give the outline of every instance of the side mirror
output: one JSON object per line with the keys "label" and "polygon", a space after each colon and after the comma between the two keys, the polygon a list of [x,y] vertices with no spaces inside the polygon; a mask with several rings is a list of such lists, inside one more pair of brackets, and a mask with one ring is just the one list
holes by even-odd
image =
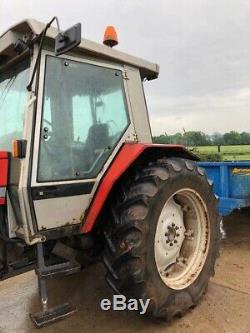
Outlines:
{"label": "side mirror", "polygon": [[55,52],[56,56],[63,54],[71,50],[80,44],[81,40],[81,23],[77,23],[77,24],[70,28],[65,31],[58,34],[55,39]]}

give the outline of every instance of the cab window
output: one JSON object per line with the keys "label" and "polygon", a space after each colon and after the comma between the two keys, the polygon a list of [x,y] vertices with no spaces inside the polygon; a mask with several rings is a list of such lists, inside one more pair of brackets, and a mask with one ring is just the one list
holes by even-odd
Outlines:
{"label": "cab window", "polygon": [[129,124],[129,119],[122,72],[123,71],[59,58],[47,55],[46,62],[45,83],[43,101],[43,107],[40,138],[38,182],[92,178],[96,177],[119,140],[126,130]]}
{"label": "cab window", "polygon": [[29,75],[29,61],[25,61],[12,68],[6,72],[0,73],[0,150],[11,151],[12,141],[14,139],[21,139],[23,132],[23,120],[24,116],[25,106],[27,102],[27,93],[26,86],[28,85]]}

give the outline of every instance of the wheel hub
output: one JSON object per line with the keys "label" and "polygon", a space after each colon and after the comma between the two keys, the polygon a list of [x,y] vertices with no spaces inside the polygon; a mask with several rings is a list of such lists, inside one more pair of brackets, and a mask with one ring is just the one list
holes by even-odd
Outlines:
{"label": "wheel hub", "polygon": [[172,264],[176,262],[179,256],[180,251],[182,243],[185,237],[185,227],[183,221],[183,213],[180,206],[172,199],[168,203],[163,209],[159,219],[160,223],[158,225],[155,237],[155,254],[157,258],[160,275],[167,276],[168,274],[167,268]]}
{"label": "wheel hub", "polygon": [[207,216],[204,203],[198,193],[190,189],[184,189],[177,192],[165,203],[158,220],[155,235],[155,244],[154,248],[155,254],[155,260],[159,275],[164,283],[171,288],[178,290],[188,286],[196,279],[202,268],[206,259],[209,246],[210,232]]}
{"label": "wheel hub", "polygon": [[168,226],[168,229],[166,233],[165,234],[167,240],[168,241],[166,242],[171,244],[172,242],[176,243],[177,242],[177,238],[181,235],[176,231],[180,228],[174,225],[176,224],[173,224],[173,226]]}

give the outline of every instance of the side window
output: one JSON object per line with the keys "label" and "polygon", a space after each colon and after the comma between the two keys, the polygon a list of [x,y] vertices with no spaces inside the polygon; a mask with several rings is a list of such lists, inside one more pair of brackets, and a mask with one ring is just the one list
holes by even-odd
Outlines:
{"label": "side window", "polygon": [[67,180],[74,179],[88,179],[96,177],[111,153],[128,127],[130,122],[128,114],[122,71],[115,69],[48,56],[46,62],[45,85],[44,89],[42,123],[40,138],[38,174],[38,182]]}
{"label": "side window", "polygon": [[12,69],[8,72],[0,74],[0,142],[0,150],[4,150],[11,151],[12,139],[21,139],[23,132],[24,109],[27,102],[27,92],[26,87],[28,83],[29,77],[29,62],[25,61],[25,62],[18,65]]}

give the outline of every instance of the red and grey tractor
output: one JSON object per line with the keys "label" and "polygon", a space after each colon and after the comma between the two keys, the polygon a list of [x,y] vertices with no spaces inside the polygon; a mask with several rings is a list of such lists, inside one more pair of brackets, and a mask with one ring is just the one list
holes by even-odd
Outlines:
{"label": "red and grey tractor", "polygon": [[38,328],[75,312],[75,308],[68,303],[51,308],[48,303],[46,279],[62,275],[70,275],[92,263],[102,259],[107,269],[106,280],[115,293],[138,299],[150,299],[147,315],[168,320],[182,315],[197,304],[207,289],[209,278],[214,272],[215,261],[218,253],[220,235],[216,205],[217,201],[203,169],[196,165],[197,157],[182,146],[153,144],[143,86],[143,81],[156,79],[160,70],[157,65],[111,48],[117,43],[113,28],[108,28],[103,45],[81,38],[81,28],[80,23],[63,32],[50,26],[58,18],[54,18],[47,25],[34,20],[26,20],[12,27],[0,37],[0,279],[5,279],[32,269],[36,270],[42,307],[42,312],[30,315]]}

